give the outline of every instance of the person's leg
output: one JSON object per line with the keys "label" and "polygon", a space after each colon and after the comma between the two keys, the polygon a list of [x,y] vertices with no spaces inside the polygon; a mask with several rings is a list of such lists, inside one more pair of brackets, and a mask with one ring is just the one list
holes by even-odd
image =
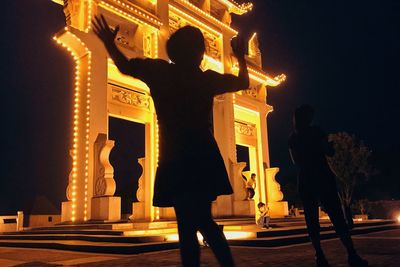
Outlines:
{"label": "person's leg", "polygon": [[327,212],[336,232],[339,236],[348,253],[354,255],[355,251],[345,219],[341,205],[340,200],[336,192],[327,192],[321,195],[321,203],[324,207]]}
{"label": "person's leg", "polygon": [[192,207],[185,201],[179,201],[174,207],[176,215],[178,226],[180,249],[182,264],[185,267],[196,267],[200,266],[200,256],[199,245],[197,237],[197,228],[195,219],[192,213],[196,213],[196,210]]}
{"label": "person's leg", "polygon": [[271,227],[269,226],[270,220],[270,216],[266,216],[265,219],[265,224],[267,228]]}
{"label": "person's leg", "polygon": [[322,249],[320,241],[320,228],[318,212],[318,202],[317,197],[310,193],[302,193],[301,196],[303,204],[304,210],[304,214],[307,227],[307,230],[313,246],[315,250],[317,258],[324,255]]}
{"label": "person's leg", "polygon": [[219,263],[223,267],[233,267],[234,263],[232,255],[229,247],[225,237],[223,233],[219,227],[212,218],[211,209],[211,202],[205,202],[203,203],[198,203],[196,206],[196,217],[198,221],[199,230],[205,238],[210,247],[215,255]]}
{"label": "person's leg", "polygon": [[252,187],[250,190],[250,194],[249,198],[252,199],[253,199],[255,194],[255,191]]}
{"label": "person's leg", "polygon": [[244,200],[249,200],[251,195],[251,188],[246,188],[246,199]]}
{"label": "person's leg", "polygon": [[366,266],[368,265],[367,261],[361,259],[357,254],[355,250],[351,236],[347,226],[345,218],[337,192],[333,191],[324,193],[321,197],[321,202],[326,210],[334,227],[336,232],[339,236],[341,241],[347,250],[349,262],[350,266]]}
{"label": "person's leg", "polygon": [[304,212],[308,233],[313,246],[315,250],[315,254],[316,264],[319,267],[328,267],[329,265],[326,259],[321,246],[320,237],[320,229],[318,209],[318,198],[314,193],[310,192],[304,193],[300,193],[304,208]]}

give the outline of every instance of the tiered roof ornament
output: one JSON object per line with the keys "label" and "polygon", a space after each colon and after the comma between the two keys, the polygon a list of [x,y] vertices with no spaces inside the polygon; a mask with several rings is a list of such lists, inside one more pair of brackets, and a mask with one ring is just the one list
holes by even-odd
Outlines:
{"label": "tiered roof ornament", "polygon": [[237,2],[233,0],[218,0],[229,7],[228,8],[228,9],[230,13],[233,13],[238,15],[242,15],[252,10],[253,6],[253,4],[249,2],[240,4]]}

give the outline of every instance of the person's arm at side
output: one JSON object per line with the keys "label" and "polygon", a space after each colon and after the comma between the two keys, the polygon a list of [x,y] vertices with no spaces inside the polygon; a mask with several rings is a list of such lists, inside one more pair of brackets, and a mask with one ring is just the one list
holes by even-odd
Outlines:
{"label": "person's arm at side", "polygon": [[327,134],[321,129],[319,127],[319,129],[321,136],[322,139],[321,142],[322,149],[325,155],[329,157],[330,157],[334,156],[335,152],[333,145],[333,141],[329,142]]}
{"label": "person's arm at side", "polygon": [[97,36],[103,43],[108,53],[121,73],[126,74],[132,74],[128,71],[130,70],[129,66],[130,66],[128,58],[119,50],[115,43],[115,38],[119,30],[119,26],[118,25],[114,31],[108,25],[103,15],[101,15],[100,18],[96,15],[95,18],[92,22],[93,26],[93,31]]}
{"label": "person's arm at side", "polygon": [[245,59],[245,52],[246,54],[245,48],[244,41],[241,37],[237,37],[231,40],[231,44],[234,55],[237,58],[239,66],[239,72],[237,76],[230,74],[215,74],[218,76],[214,79],[213,83],[216,90],[215,94],[221,94],[229,92],[234,92],[246,89],[248,88],[250,83],[246,60]]}
{"label": "person's arm at side", "polygon": [[297,165],[298,161],[298,158],[295,151],[291,149],[289,149],[289,153],[293,164],[296,165]]}

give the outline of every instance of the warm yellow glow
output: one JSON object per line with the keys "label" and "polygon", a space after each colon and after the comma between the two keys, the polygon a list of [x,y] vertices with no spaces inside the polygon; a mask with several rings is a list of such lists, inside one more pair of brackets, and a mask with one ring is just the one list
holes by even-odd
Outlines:
{"label": "warm yellow glow", "polygon": [[[236,239],[241,239],[252,238],[256,237],[256,233],[255,232],[239,231],[225,231],[223,232],[227,240]],[[179,241],[179,235],[176,233],[172,233],[174,234],[166,234],[165,236],[165,240],[168,241]],[[200,243],[203,243],[203,237],[201,233],[199,232],[197,232],[197,237]]]}
{"label": "warm yellow glow", "polygon": [[219,37],[223,36],[222,35],[222,33],[216,30],[205,24],[199,20],[190,15],[176,7],[170,4],[169,7],[170,11],[174,12],[172,13],[177,13],[178,16],[182,16],[191,21],[199,27],[206,30],[215,35]]}
{"label": "warm yellow glow", "polygon": [[251,109],[235,104],[234,103],[235,112],[240,112],[244,113],[241,115],[244,116],[248,121],[253,122],[254,119],[255,123],[257,121],[259,116],[259,112],[255,110]]}
{"label": "warm yellow glow", "polygon": [[243,239],[256,237],[256,234],[254,232],[238,231],[224,231],[224,233],[226,237],[226,239]]}
{"label": "warm yellow glow", "polygon": [[253,4],[251,3],[246,3],[240,4],[233,0],[218,0],[220,1],[226,5],[228,6],[230,12],[232,12],[241,15],[246,13],[252,10],[253,6]]}
{"label": "warm yellow glow", "polygon": [[156,151],[155,150],[156,157],[156,164],[155,162],[156,167],[158,167],[159,157],[159,129],[158,120],[156,120],[156,138],[155,136],[156,142],[156,149],[155,147]]}
{"label": "warm yellow glow", "polygon": [[91,28],[92,12],[92,0],[88,0],[87,6],[88,4],[87,20],[87,28],[85,29],[86,33],[87,31],[88,33]]}
{"label": "warm yellow glow", "polygon": [[123,6],[132,11],[137,15],[144,18],[148,19],[151,23],[151,24],[146,22],[143,20],[124,11],[118,8],[103,1],[99,2],[99,6],[109,11],[122,17],[137,24],[138,23],[144,25],[142,24],[155,28],[157,31],[159,26],[162,26],[162,22],[151,17],[141,11],[138,10],[117,0],[112,0],[115,2],[119,2],[124,5]]}
{"label": "warm yellow glow", "polygon": [[[140,10],[125,3],[120,1],[121,0],[111,0],[114,2],[142,17],[146,19],[152,21],[150,22],[157,24],[155,25],[162,26],[163,24],[163,23],[157,19],[147,14],[142,10]],[[151,0],[149,1],[154,3],[155,5],[156,1],[156,0],[151,1]]]}
{"label": "warm yellow glow", "polygon": [[[89,141],[90,135],[89,137],[90,129],[89,131],[90,121],[90,104],[91,82],[91,52],[88,52],[87,57],[87,82],[86,87],[87,91],[86,100],[86,125],[85,123],[86,128],[85,133],[86,131],[85,142],[85,177],[84,184],[85,191],[84,196],[84,221],[87,221],[88,209],[88,189],[89,171],[88,173],[89,165]],[[86,46],[86,50],[88,51],[87,48]]]}
{"label": "warm yellow glow", "polygon": [[154,57],[157,58],[158,58],[159,54],[158,53],[158,31],[154,32],[154,39],[153,37],[154,41],[153,39],[154,46],[153,49]]}
{"label": "warm yellow glow", "polygon": [[[78,165],[79,159],[78,155],[79,141],[79,130],[80,126],[79,119],[79,112],[81,100],[80,87],[84,78],[86,77],[86,87],[87,91],[86,98],[87,99],[86,106],[86,126],[85,133],[86,131],[85,140],[85,175],[84,179],[85,183],[84,203],[84,220],[87,220],[88,194],[87,188],[88,180],[88,171],[89,149],[89,133],[90,95],[91,53],[83,42],[76,36],[68,31],[67,26],[65,29],[67,34],[71,36],[84,47],[85,53],[84,55],[79,55],[70,47],[54,36],[53,39],[70,53],[75,62],[75,86],[74,91],[75,91],[73,119],[73,148],[72,157],[73,159],[71,195],[71,212],[72,216],[71,219],[74,223],[76,219],[75,215],[77,206],[77,191]],[[87,71],[86,76],[81,71],[82,61],[84,61],[86,56]]]}
{"label": "warm yellow glow", "polygon": [[400,214],[397,218],[397,220],[400,224]]}
{"label": "warm yellow glow", "polygon": [[160,218],[160,211],[158,207],[155,207],[156,216],[156,220],[159,220]]}
{"label": "warm yellow glow", "polygon": [[[114,64],[109,60],[106,67],[102,66],[95,72],[95,65],[91,68],[92,62],[103,63],[104,55],[96,50],[89,51],[87,47],[97,47],[96,40],[91,37],[90,21],[95,14],[104,13],[114,17],[114,23],[124,23],[136,31],[134,41],[128,43],[135,47],[129,56],[143,56],[152,58],[165,57],[164,45],[169,33],[168,26],[172,29],[185,25],[194,25],[202,30],[209,46],[202,65],[202,69],[211,69],[221,73],[238,71],[237,65],[231,69],[232,54],[229,45],[229,38],[239,33],[230,26],[230,15],[226,13],[221,21],[213,12],[208,12],[195,5],[196,1],[186,0],[163,1],[151,0],[130,1],[126,0],[86,0],[78,9],[68,6],[71,24],[54,40],[70,53],[74,61],[73,99],[72,137],[72,165],[67,193],[69,202],[63,205],[63,219],[82,222],[84,220],[97,219],[99,205],[91,203],[93,195],[97,195],[96,178],[97,166],[95,161],[98,151],[93,148],[98,131],[108,129],[107,120],[101,116],[110,115],[146,124],[146,156],[143,162],[143,184],[140,193],[142,205],[135,206],[139,211],[133,219],[147,221],[168,219],[173,215],[171,210],[154,208],[151,204],[154,180],[160,152],[159,135],[160,130],[149,90],[146,84],[141,81],[120,73]],[[235,120],[248,126],[251,136],[244,133],[240,141],[256,150],[258,154],[251,152],[252,167],[261,181],[267,181],[264,172],[264,165],[269,163],[267,132],[266,126],[259,121],[264,121],[265,110],[273,109],[265,103],[265,85],[275,86],[285,80],[286,76],[269,77],[261,70],[261,66],[252,66],[249,71],[252,82],[252,89],[236,94],[229,94],[223,99],[218,97],[217,101],[227,103],[217,107],[218,114],[224,114],[227,107],[231,115],[233,101]],[[242,4],[229,0],[215,0],[220,2],[219,6],[224,12],[240,13],[250,9],[251,5]],[[252,237],[252,233],[245,227],[240,229],[225,227],[227,239]],[[226,132],[223,128],[227,124],[217,123],[214,125],[217,137],[238,140],[234,132]],[[267,187],[267,183],[257,182],[260,188],[256,198],[266,202],[266,195],[275,195]],[[106,197],[113,201],[113,184],[107,184]],[[243,215],[235,213],[253,213],[237,205],[231,215]],[[260,52],[257,48],[257,34],[253,34],[250,41],[254,43],[252,48],[259,56]],[[105,215],[109,218],[116,218],[118,209],[109,209]],[[171,234],[177,239],[176,229],[163,229],[162,235]],[[223,151],[231,155],[230,145],[222,141]],[[140,7],[140,2],[156,11],[156,15]],[[99,94],[92,87],[107,87],[107,91]],[[217,204],[215,216],[221,216],[222,212]],[[226,120],[226,116],[217,115],[219,121]],[[110,171],[107,175],[112,180],[114,174]],[[98,118],[92,117],[101,109]],[[75,30],[84,43],[73,33]],[[256,56],[254,63],[260,65]],[[171,18],[163,17],[163,12]],[[166,24],[164,28],[160,18]],[[132,235],[139,233],[132,230]],[[144,38],[138,41],[136,37]],[[234,177],[240,177],[233,172]]]}
{"label": "warm yellow glow", "polygon": [[[249,56],[252,57],[256,56],[257,52],[258,51],[255,51],[254,47],[250,45],[249,46]],[[255,39],[257,35],[256,31],[255,34],[254,32],[251,38],[250,38],[248,43],[250,44],[253,43],[254,37]]]}
{"label": "warm yellow glow", "polygon": [[204,55],[202,65],[203,67],[204,65],[205,69],[210,69],[220,73],[224,72],[223,71],[223,66],[222,62],[215,59],[207,55]]}
{"label": "warm yellow glow", "polygon": [[233,29],[228,25],[222,22],[203,10],[194,5],[188,0],[177,0],[197,13],[199,13],[225,29],[229,30],[229,31],[235,35],[239,34],[237,33],[239,32]]}
{"label": "warm yellow glow", "polygon": [[[286,80],[286,75],[284,74],[279,75],[273,78],[270,77],[265,74],[250,67],[248,67],[249,75],[250,78],[256,81],[265,85],[272,86],[277,86]],[[237,63],[233,65],[231,69],[233,73],[238,73],[239,69]]]}

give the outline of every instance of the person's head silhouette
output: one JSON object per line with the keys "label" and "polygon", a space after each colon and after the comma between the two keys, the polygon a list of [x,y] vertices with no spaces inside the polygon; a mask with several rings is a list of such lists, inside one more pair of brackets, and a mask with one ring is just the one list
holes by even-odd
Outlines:
{"label": "person's head silhouette", "polygon": [[305,128],[309,126],[312,122],[314,115],[314,108],[310,105],[304,104],[306,105],[302,105],[297,108],[296,109],[294,115],[294,126],[296,130],[300,130]]}
{"label": "person's head silhouette", "polygon": [[197,28],[190,26],[186,26],[179,29],[174,33],[172,34],[167,42],[167,52],[169,57],[171,61],[178,65],[181,65],[187,67],[198,67],[202,62],[205,51],[205,42],[204,37],[201,31]]}

